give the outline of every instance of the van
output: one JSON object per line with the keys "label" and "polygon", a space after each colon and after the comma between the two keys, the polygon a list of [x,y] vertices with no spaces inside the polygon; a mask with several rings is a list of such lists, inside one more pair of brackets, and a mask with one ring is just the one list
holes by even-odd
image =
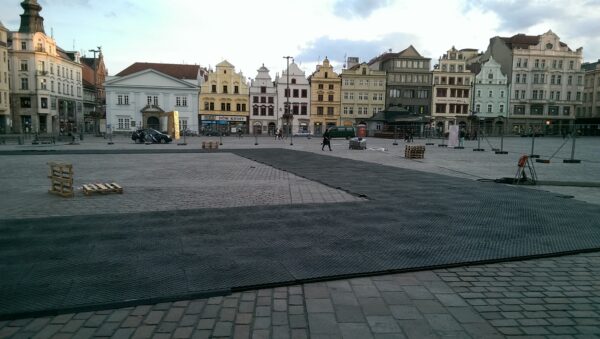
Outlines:
{"label": "van", "polygon": [[347,139],[354,138],[356,135],[354,127],[334,126],[336,127],[332,127],[329,129],[330,137],[333,138],[343,138]]}

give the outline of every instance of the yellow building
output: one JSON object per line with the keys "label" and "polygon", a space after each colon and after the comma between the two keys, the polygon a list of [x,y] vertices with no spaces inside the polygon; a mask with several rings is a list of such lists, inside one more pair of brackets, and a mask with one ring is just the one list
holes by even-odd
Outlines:
{"label": "yellow building", "polygon": [[235,73],[235,67],[226,60],[216,65],[216,71],[209,71],[208,78],[201,87],[199,105],[201,131],[206,133],[216,131],[226,133],[236,133],[241,129],[244,133],[248,133],[249,105],[249,88],[242,73]]}
{"label": "yellow building", "polygon": [[318,135],[323,133],[326,128],[332,127],[341,124],[340,118],[341,102],[341,79],[330,64],[329,60],[325,58],[322,65],[317,65],[316,71],[309,77],[311,88],[311,116],[310,120],[313,127],[314,133]]}

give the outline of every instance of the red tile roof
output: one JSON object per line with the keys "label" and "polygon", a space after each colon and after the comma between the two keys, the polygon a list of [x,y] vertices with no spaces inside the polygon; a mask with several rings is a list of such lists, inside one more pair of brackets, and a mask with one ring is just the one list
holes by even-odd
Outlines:
{"label": "red tile roof", "polygon": [[197,79],[200,71],[201,70],[199,65],[173,64],[153,63],[149,63],[137,62],[118,73],[117,76],[125,76],[146,70],[151,69],[168,75],[178,79]]}

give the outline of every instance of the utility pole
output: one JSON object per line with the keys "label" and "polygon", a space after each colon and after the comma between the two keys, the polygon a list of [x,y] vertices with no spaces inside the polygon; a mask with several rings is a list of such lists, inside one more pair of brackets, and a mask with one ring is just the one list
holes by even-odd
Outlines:
{"label": "utility pole", "polygon": [[94,106],[95,124],[95,128],[96,136],[100,136],[100,112],[98,112],[98,82],[97,78],[98,62],[96,56],[96,52],[101,57],[101,46],[98,46],[97,49],[92,49],[88,51],[93,53],[94,61]]}
{"label": "utility pole", "polygon": [[284,117],[287,122],[287,127],[288,133],[290,137],[290,145],[293,145],[293,135],[292,130],[293,116],[291,110],[289,99],[291,92],[290,94],[289,81],[289,60],[294,57],[289,56],[285,56],[282,58],[285,58],[287,62],[287,66],[286,75],[287,79],[286,90],[286,107],[284,111]]}

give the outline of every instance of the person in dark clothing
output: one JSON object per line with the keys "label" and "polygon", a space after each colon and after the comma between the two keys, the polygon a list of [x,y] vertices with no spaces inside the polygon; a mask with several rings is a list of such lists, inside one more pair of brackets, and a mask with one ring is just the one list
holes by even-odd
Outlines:
{"label": "person in dark clothing", "polygon": [[326,129],[323,135],[322,150],[324,150],[324,147],[327,146],[328,146],[330,151],[332,151],[331,146],[329,129]]}

